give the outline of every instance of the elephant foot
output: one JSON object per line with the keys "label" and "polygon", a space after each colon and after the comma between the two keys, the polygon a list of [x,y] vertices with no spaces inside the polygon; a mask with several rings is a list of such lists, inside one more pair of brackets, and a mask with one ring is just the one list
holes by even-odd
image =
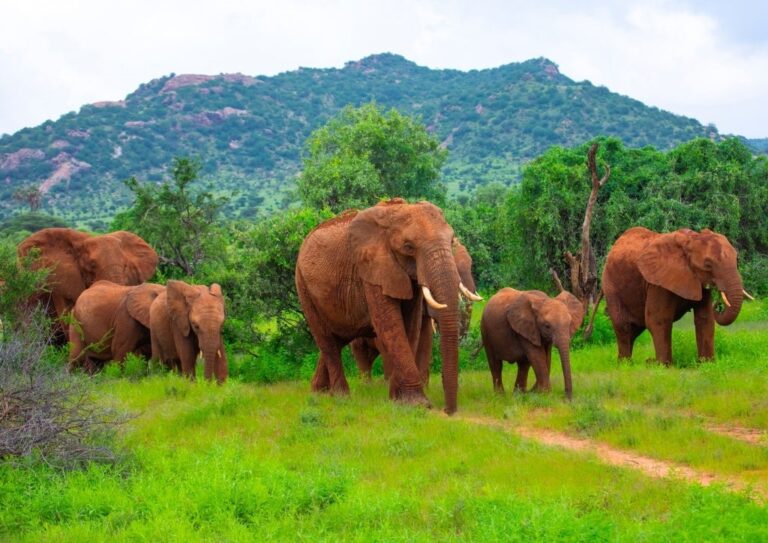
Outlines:
{"label": "elephant foot", "polygon": [[411,405],[421,406],[429,409],[432,407],[431,403],[422,390],[418,389],[400,389],[399,393],[397,396],[396,400]]}
{"label": "elephant foot", "polygon": [[349,384],[344,380],[338,382],[331,386],[329,390],[331,395],[338,396],[348,396],[350,393]]}

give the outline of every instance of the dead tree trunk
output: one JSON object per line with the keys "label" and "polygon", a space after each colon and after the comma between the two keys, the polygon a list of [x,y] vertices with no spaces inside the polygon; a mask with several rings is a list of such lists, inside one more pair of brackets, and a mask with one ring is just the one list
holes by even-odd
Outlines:
{"label": "dead tree trunk", "polygon": [[[596,153],[599,145],[595,143],[590,147],[587,157],[587,164],[591,177],[592,187],[585,211],[581,235],[581,251],[575,255],[568,251],[565,256],[569,266],[571,283],[574,295],[582,301],[586,316],[597,299],[597,274],[596,259],[590,243],[590,230],[592,217],[597,199],[599,188],[605,184],[610,176],[611,171],[609,166],[604,163],[605,173],[601,179],[598,175],[596,164]],[[587,334],[585,329],[585,339],[588,339]],[[591,336],[591,326],[589,332]]]}

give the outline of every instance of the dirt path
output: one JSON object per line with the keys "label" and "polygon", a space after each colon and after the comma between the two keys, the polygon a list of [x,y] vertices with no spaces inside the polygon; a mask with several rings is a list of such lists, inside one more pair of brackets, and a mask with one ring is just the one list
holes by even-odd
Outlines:
{"label": "dirt path", "polygon": [[659,478],[675,478],[705,486],[715,483],[720,484],[733,491],[741,491],[750,490],[752,498],[762,502],[768,501],[768,491],[764,488],[749,484],[739,479],[702,471],[672,462],[652,458],[616,448],[609,445],[551,430],[517,426],[505,421],[489,417],[473,416],[460,416],[456,419],[479,425],[494,427],[546,445],[566,449],[577,452],[594,454],[599,460],[607,464],[637,470],[650,477]]}
{"label": "dirt path", "polygon": [[704,425],[708,431],[755,445],[768,445],[766,441],[766,432],[760,429],[740,427],[727,424],[720,424],[713,423]]}

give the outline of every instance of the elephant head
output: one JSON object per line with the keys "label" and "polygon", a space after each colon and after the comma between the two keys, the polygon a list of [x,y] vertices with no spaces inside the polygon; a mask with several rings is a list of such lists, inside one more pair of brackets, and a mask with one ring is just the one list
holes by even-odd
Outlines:
{"label": "elephant head", "polygon": [[537,347],[547,344],[555,346],[560,355],[565,385],[565,393],[568,398],[572,398],[572,382],[569,350],[571,339],[582,323],[584,315],[584,309],[582,303],[572,294],[566,291],[561,292],[557,297],[551,298],[541,291],[528,291],[520,293],[508,307],[506,313],[507,322],[515,332]]}
{"label": "elephant head", "polygon": [[724,311],[714,311],[714,318],[720,325],[729,325],[736,319],[740,311],[744,295],[743,284],[737,268],[737,252],[725,236],[705,229],[699,233],[685,228],[674,232],[660,235],[648,245],[638,259],[638,267],[645,280],[649,283],[660,286],[685,299],[699,301],[703,296],[702,288],[716,286],[721,292],[725,306]]}
{"label": "elephant head", "polygon": [[83,290],[98,280],[107,280],[120,285],[137,285],[147,280],[154,274],[158,259],[157,254],[145,241],[138,236],[129,232],[122,231],[101,235],[92,235],[66,228],[48,228],[39,231],[26,238],[18,247],[19,256],[24,257],[37,250],[39,256],[35,264],[36,268],[50,268],[48,282],[58,315],[71,306]]}
{"label": "elephant head", "polygon": [[[177,342],[177,350],[196,353],[201,351],[205,363],[204,370],[205,378],[210,380],[214,375],[219,383],[226,380],[228,370],[221,332],[225,318],[224,303],[221,287],[215,283],[208,287],[201,285],[190,285],[182,281],[170,280],[166,286],[167,304],[175,341]],[[179,348],[178,342],[186,344],[184,349]]]}
{"label": "elephant head", "polygon": [[[428,202],[409,204],[400,199],[394,199],[359,212],[349,225],[351,251],[358,276],[366,283],[379,286],[384,296],[403,301],[414,300],[421,305],[422,296],[435,313],[441,330],[440,345],[442,360],[442,373],[447,413],[455,413],[458,382],[458,343],[459,321],[458,302],[460,279],[452,249],[453,232],[439,208]],[[404,326],[399,323],[392,322],[394,326]],[[377,329],[380,339],[383,334]]]}

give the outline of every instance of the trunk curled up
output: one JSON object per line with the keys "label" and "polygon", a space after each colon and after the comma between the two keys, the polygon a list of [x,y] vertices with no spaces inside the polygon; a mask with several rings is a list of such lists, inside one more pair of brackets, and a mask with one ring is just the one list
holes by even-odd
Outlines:
{"label": "trunk curled up", "polygon": [[741,279],[737,271],[733,271],[729,275],[727,279],[721,282],[717,281],[717,285],[721,292],[724,293],[728,301],[723,311],[714,311],[714,317],[716,321],[719,325],[726,326],[732,324],[738,316],[740,311],[744,296],[744,291]]}

